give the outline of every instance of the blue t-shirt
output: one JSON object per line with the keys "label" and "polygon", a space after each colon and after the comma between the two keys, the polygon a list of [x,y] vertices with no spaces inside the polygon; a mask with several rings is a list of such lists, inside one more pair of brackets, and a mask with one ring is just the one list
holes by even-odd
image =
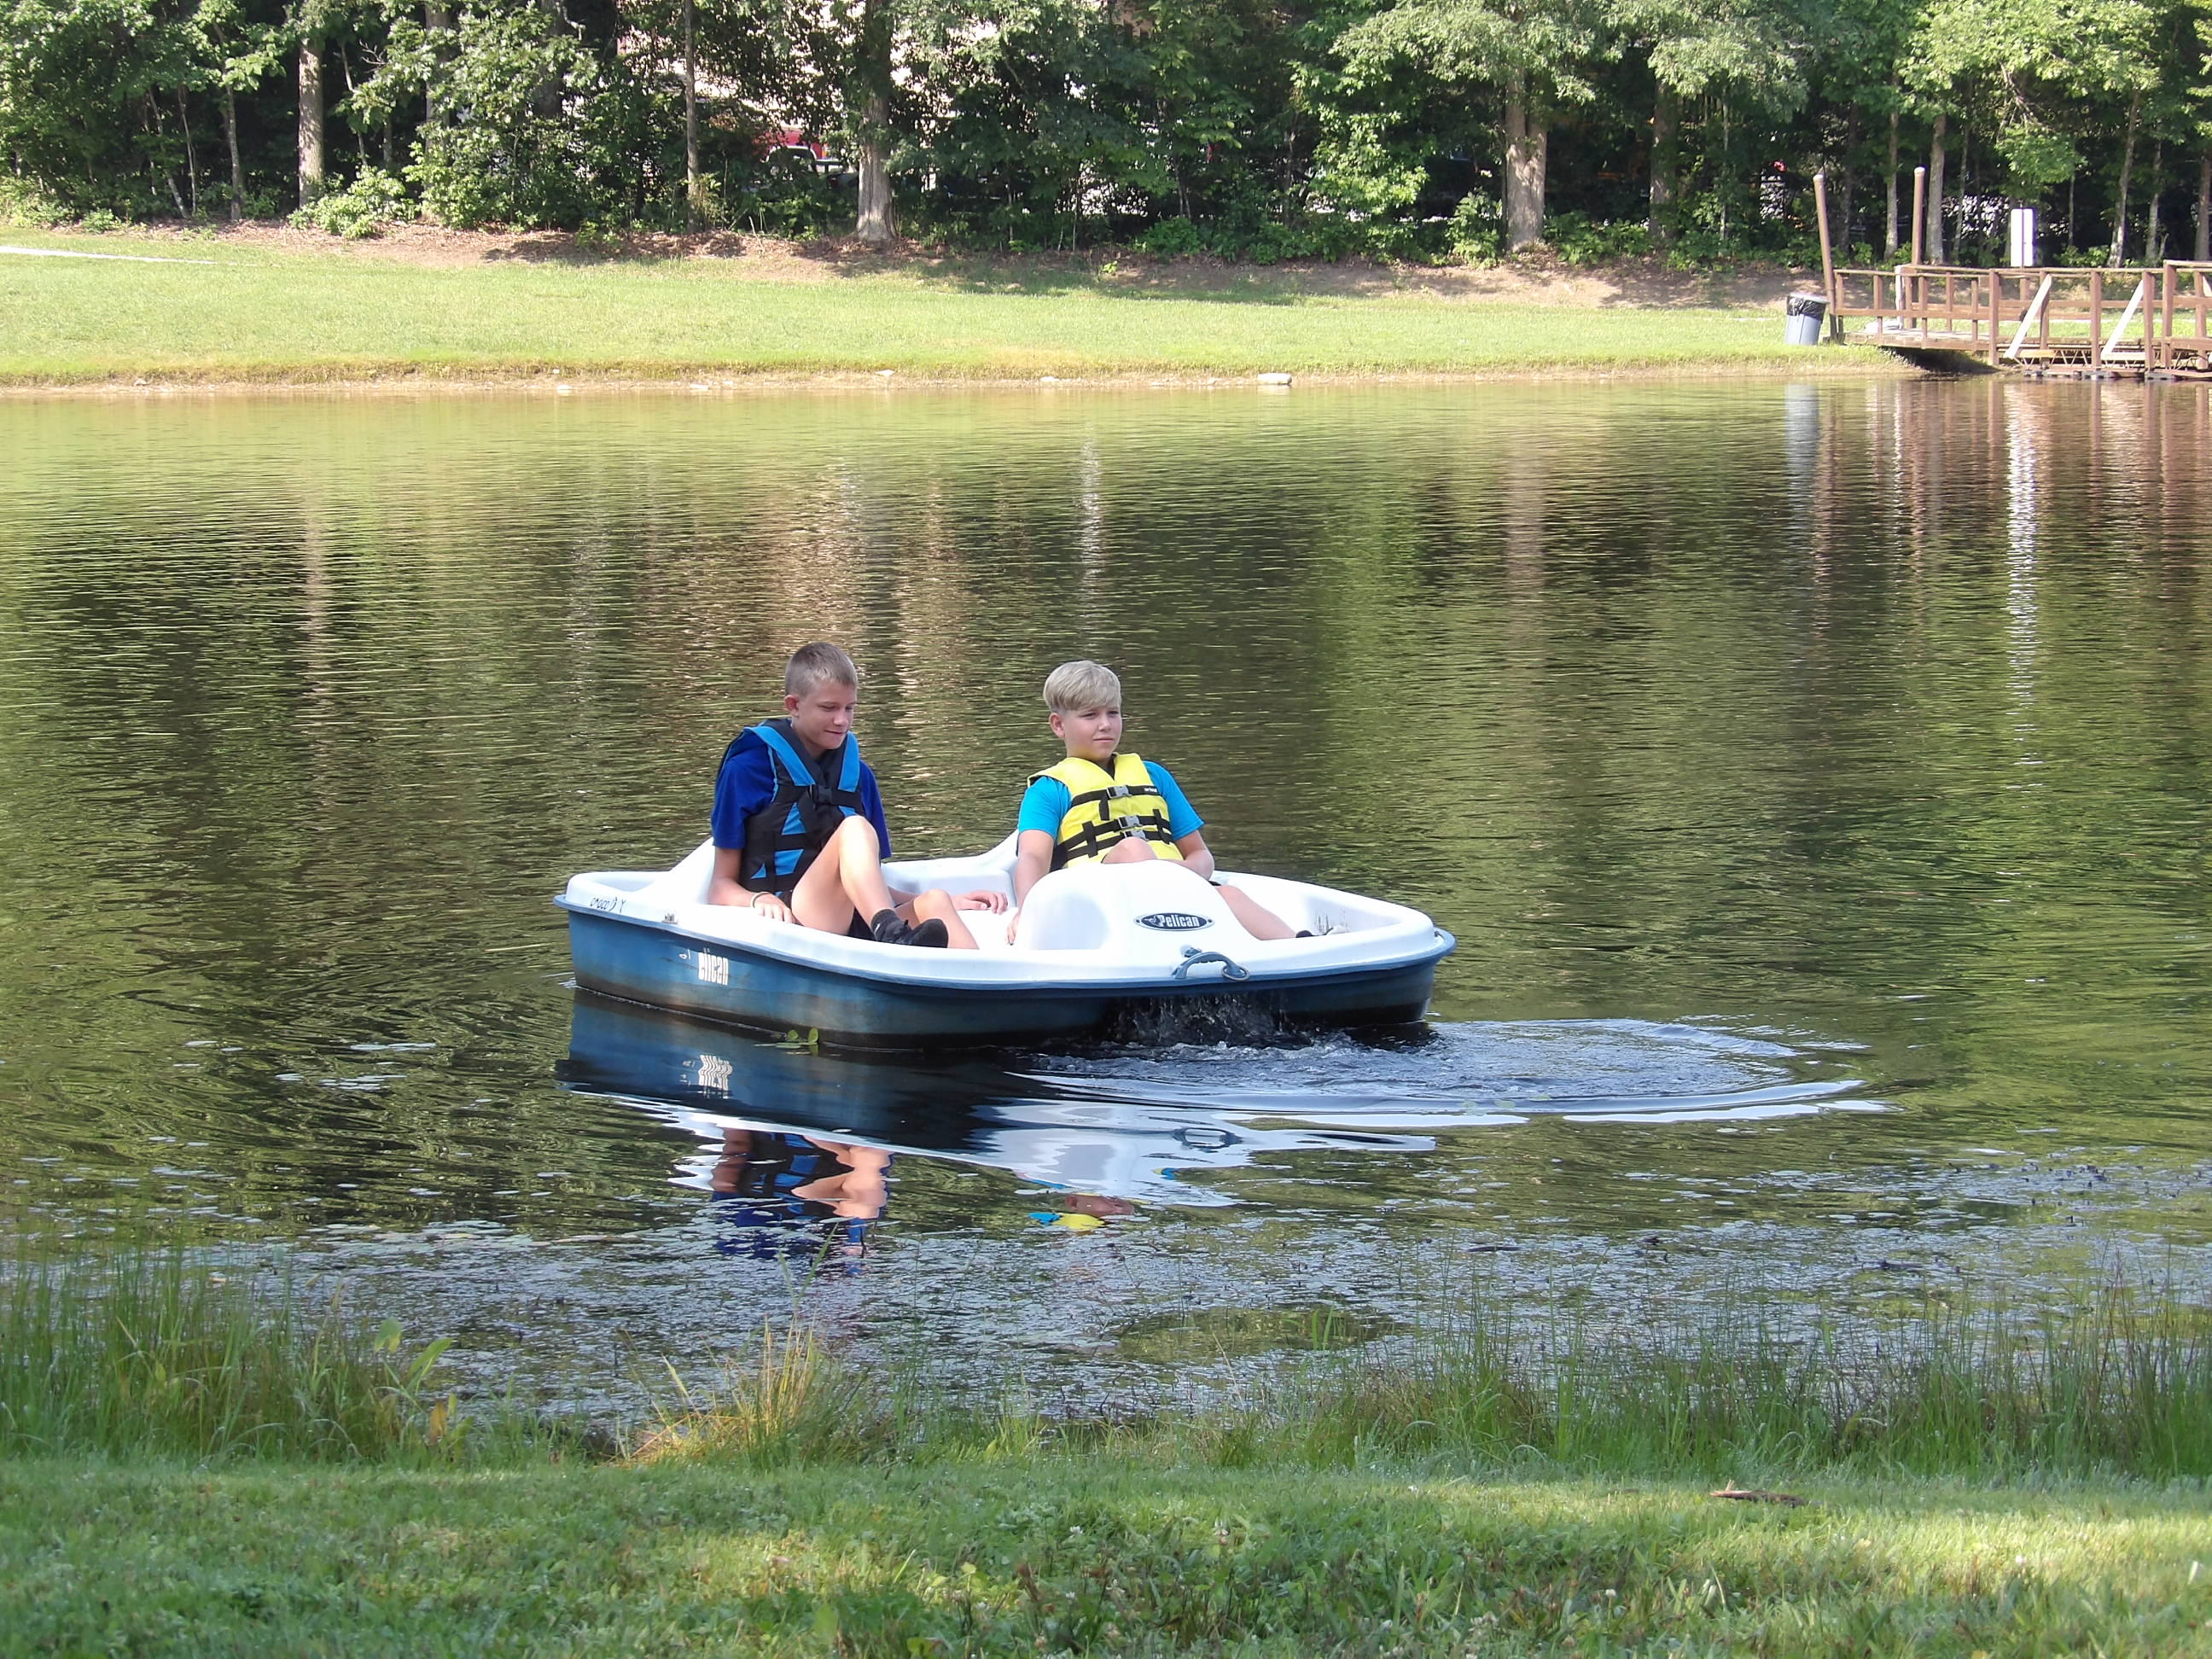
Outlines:
{"label": "blue t-shirt", "polygon": [[[1042,831],[1057,840],[1061,823],[1073,800],[1073,793],[1064,782],[1052,777],[1040,777],[1030,785],[1022,800],[1017,834],[1034,830]],[[1155,787],[1168,806],[1170,838],[1177,841],[1201,829],[1204,823],[1188,801],[1174,778],[1164,767],[1146,760],[1145,765]]]}
{"label": "blue t-shirt", "polygon": [[[743,851],[747,820],[767,806],[777,791],[775,763],[768,745],[750,729],[743,736],[718,776],[712,817],[712,837],[717,848]],[[859,788],[864,813],[876,830],[883,859],[891,858],[891,844],[878,784],[871,768],[862,760]]]}

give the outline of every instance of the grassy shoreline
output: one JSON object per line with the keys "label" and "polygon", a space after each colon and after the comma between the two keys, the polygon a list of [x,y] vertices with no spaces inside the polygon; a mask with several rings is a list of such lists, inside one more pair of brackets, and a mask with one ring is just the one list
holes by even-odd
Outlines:
{"label": "grassy shoreline", "polygon": [[248,1255],[157,1242],[52,1250],[21,1236],[0,1269],[0,1652],[994,1654],[1929,1653],[2212,1653],[2212,1324],[2171,1287],[2099,1284],[2068,1307],[2022,1312],[1934,1303],[1867,1334],[1779,1334],[1753,1308],[1591,1330],[1570,1314],[1485,1303],[1417,1354],[1336,1355],[1319,1329],[1311,1364],[1216,1407],[1139,1416],[1042,1413],[1013,1377],[992,1398],[847,1364],[806,1326],[765,1332],[713,1388],[667,1400],[659,1424],[620,1430],[532,1419],[511,1400],[461,1412],[437,1379],[440,1352]]}
{"label": "grassy shoreline", "polygon": [[453,269],[281,246],[199,245],[156,239],[20,230],[0,237],[21,252],[0,255],[0,386],[22,390],[155,386],[424,386],[594,381],[684,387],[726,376],[744,385],[832,381],[1205,383],[1279,373],[1335,381],[1581,374],[1895,374],[1895,364],[1867,347],[1786,348],[1778,313],[1705,306],[1547,306],[1432,291],[1331,292],[1264,274],[1207,289],[1132,287],[1105,274],[1057,268],[1013,274],[865,270],[804,281],[772,280],[732,261],[495,261]]}

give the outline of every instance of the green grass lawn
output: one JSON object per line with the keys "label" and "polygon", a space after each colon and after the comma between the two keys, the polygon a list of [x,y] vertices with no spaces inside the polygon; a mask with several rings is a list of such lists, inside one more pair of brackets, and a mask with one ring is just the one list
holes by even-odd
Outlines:
{"label": "green grass lawn", "polygon": [[1378,1467],[1334,1472],[1156,1467],[1103,1455],[1009,1457],[911,1466],[575,1465],[448,1473],[370,1468],[117,1466],[82,1460],[0,1462],[0,1650],[9,1653],[372,1654],[1342,1654],[2180,1655],[2212,1652],[2212,1532],[2202,1492],[2106,1486],[1995,1491],[1909,1482],[1802,1487],[1803,1507],[1719,1501],[1687,1485],[1470,1478]]}
{"label": "green grass lawn", "polygon": [[1415,295],[1317,298],[1265,277],[1212,295],[1137,293],[1084,277],[1015,286],[955,276],[872,275],[791,283],[744,277],[716,261],[505,264],[441,270],[370,258],[144,238],[11,229],[0,234],[8,246],[213,261],[204,265],[0,255],[0,384],[69,384],[115,380],[324,381],[400,374],[501,377],[545,373],[665,379],[717,373],[799,374],[879,371],[946,378],[1125,375],[1456,374],[1555,368],[1881,372],[1887,360],[1865,348],[1785,349],[1781,317],[1720,310],[1522,307]]}

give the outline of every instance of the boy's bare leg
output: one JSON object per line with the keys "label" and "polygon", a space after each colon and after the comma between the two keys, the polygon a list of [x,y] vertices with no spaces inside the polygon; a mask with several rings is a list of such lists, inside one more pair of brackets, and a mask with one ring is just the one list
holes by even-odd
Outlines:
{"label": "boy's bare leg", "polygon": [[863,921],[870,921],[883,910],[896,908],[882,875],[879,849],[872,825],[863,816],[847,817],[800,879],[790,902],[796,920],[815,930],[837,933],[848,933],[856,912]]}
{"label": "boy's bare leg", "polygon": [[891,908],[909,921],[935,918],[945,923],[949,945],[954,948],[977,948],[949,895],[933,888],[904,904],[896,903],[883,875],[878,845],[873,828],[864,817],[847,817],[801,879],[790,901],[793,915],[803,924],[819,932],[848,933],[855,916],[868,923],[884,910]]}
{"label": "boy's bare leg", "polygon": [[950,894],[940,889],[929,889],[898,908],[900,915],[911,922],[933,919],[944,922],[950,948],[973,950],[977,948],[974,937],[961,921],[959,912]]}
{"label": "boy's bare leg", "polygon": [[[1256,939],[1279,939],[1293,937],[1296,931],[1240,890],[1219,884],[1215,888],[1241,926]],[[1158,856],[1148,840],[1132,835],[1115,843],[1100,860],[1103,864],[1129,863],[1155,860]]]}
{"label": "boy's bare leg", "polygon": [[1293,937],[1296,931],[1242,890],[1224,884],[1215,888],[1244,930],[1258,939],[1279,939]]}

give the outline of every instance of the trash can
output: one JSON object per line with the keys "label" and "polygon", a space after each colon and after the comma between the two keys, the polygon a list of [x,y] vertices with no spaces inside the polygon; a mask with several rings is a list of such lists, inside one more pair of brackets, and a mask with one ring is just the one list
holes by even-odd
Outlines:
{"label": "trash can", "polygon": [[1825,295],[1802,293],[1790,295],[1785,302],[1785,343],[1793,346],[1814,346],[1819,344],[1826,315],[1828,302]]}

